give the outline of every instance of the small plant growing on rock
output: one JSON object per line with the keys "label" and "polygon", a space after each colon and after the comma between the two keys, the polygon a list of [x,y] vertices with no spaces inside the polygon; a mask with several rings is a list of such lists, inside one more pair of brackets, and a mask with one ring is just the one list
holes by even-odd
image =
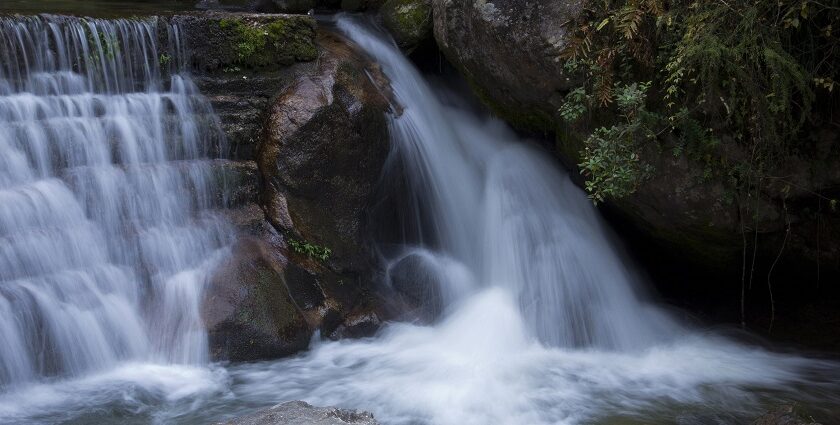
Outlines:
{"label": "small plant growing on rock", "polygon": [[331,257],[331,251],[329,248],[310,243],[306,241],[300,241],[293,239],[289,239],[288,243],[292,250],[296,253],[309,256],[309,257],[325,262]]}

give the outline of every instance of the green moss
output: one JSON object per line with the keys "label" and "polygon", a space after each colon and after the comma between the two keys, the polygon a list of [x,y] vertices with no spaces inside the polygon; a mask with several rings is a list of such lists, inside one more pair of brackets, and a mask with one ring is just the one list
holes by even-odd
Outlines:
{"label": "green moss", "polygon": [[402,45],[415,45],[421,41],[430,34],[432,23],[432,11],[429,2],[425,0],[389,0],[382,6],[382,14],[385,24],[393,34],[398,43]]}
{"label": "green moss", "polygon": [[315,59],[317,55],[317,50],[314,44],[314,32],[311,18],[305,17],[298,17],[290,18],[286,17],[273,20],[267,23],[255,22],[248,22],[242,19],[221,19],[218,26],[230,35],[235,51],[236,58],[234,62],[238,65],[250,67],[263,67],[278,63],[283,64],[290,64],[296,61],[307,61]]}
{"label": "green moss", "polygon": [[327,261],[330,257],[332,253],[331,249],[311,243],[307,241],[300,241],[293,239],[288,239],[288,243],[294,252],[311,257],[311,258],[319,260],[323,262]]}
{"label": "green moss", "polygon": [[398,22],[403,28],[410,29],[415,29],[423,26],[428,23],[431,15],[431,9],[428,4],[414,0],[395,0],[396,5],[396,13],[395,15]]}

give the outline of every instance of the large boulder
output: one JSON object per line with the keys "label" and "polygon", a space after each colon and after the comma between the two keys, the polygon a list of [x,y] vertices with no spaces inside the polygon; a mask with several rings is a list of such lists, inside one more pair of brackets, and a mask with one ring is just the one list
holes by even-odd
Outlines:
{"label": "large boulder", "polygon": [[430,323],[439,318],[443,311],[445,301],[442,292],[442,285],[447,283],[440,266],[432,256],[421,253],[410,253],[389,265],[387,272],[388,283],[403,303],[403,319],[416,320],[422,323]]}
{"label": "large boulder", "polygon": [[[278,95],[269,113],[259,154],[258,162],[264,185],[263,200],[269,220],[280,231],[291,239],[322,251],[327,248],[330,253],[319,261],[337,272],[361,275],[371,271],[375,262],[369,238],[366,210],[374,201],[374,191],[389,151],[388,125],[386,115],[391,109],[387,93],[388,83],[375,65],[367,61],[336,36],[324,35],[319,41],[324,50],[315,73],[302,76]],[[295,245],[293,251],[308,250]]]}
{"label": "large boulder", "polygon": [[219,425],[377,425],[378,423],[370,413],[343,409],[314,407],[305,402],[299,401],[293,401],[280,404],[270,408],[262,410],[250,415],[234,419]]}
{"label": "large boulder", "polygon": [[[305,349],[315,331],[327,337],[361,337],[375,332],[380,324],[379,302],[372,289],[378,265],[368,240],[366,211],[389,150],[386,112],[391,111],[387,93],[388,83],[376,67],[340,38],[324,33],[315,38],[314,21],[308,16],[235,14],[215,13],[171,17],[184,29],[187,43],[202,45],[190,58],[198,87],[210,100],[229,142],[216,154],[232,160],[218,160],[218,184],[228,188],[220,193],[229,209],[225,213],[239,230],[240,240],[232,248],[232,255],[221,263],[207,285],[202,310],[213,360],[245,361],[280,357]],[[268,41],[263,52],[245,62],[237,52],[240,37],[253,29],[275,28],[293,29],[276,45]],[[207,50],[202,38],[213,40],[219,52]],[[296,56],[304,44],[316,54]]]}
{"label": "large boulder", "polygon": [[410,49],[415,47],[431,35],[432,27],[432,9],[430,0],[387,0],[380,10],[384,25],[391,33],[396,41],[401,47]]}
{"label": "large boulder", "polygon": [[558,59],[566,46],[576,21],[582,12],[585,1],[561,1],[541,0],[524,2],[519,0],[433,0],[434,35],[442,52],[461,72],[483,100],[496,110],[507,112],[504,117],[520,124],[550,123],[565,94],[575,83],[564,77],[563,61]]}

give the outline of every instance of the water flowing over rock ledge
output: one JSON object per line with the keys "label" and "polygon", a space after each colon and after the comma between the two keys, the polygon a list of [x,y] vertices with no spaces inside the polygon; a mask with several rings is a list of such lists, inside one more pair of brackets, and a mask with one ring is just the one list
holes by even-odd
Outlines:
{"label": "water flowing over rock ledge", "polygon": [[[390,110],[387,82],[376,67],[335,34],[317,29],[314,18],[303,15],[210,12],[111,20],[51,16],[48,25],[72,27],[90,35],[87,40],[99,49],[92,59],[121,62],[135,36],[145,38],[146,69],[160,69],[160,86],[171,85],[177,72],[187,70],[199,91],[186,98],[197,104],[208,101],[213,111],[197,111],[186,117],[163,116],[164,127],[178,129],[187,118],[199,129],[222,129],[224,143],[217,133],[209,132],[198,156],[206,158],[208,194],[214,209],[234,225],[239,239],[209,281],[200,311],[208,332],[211,358],[218,360],[251,360],[281,357],[306,348],[315,330],[325,337],[363,336],[375,331],[380,322],[372,283],[377,267],[369,247],[365,210],[370,202],[389,148],[385,114]],[[4,21],[16,26],[41,25],[41,18],[9,17]],[[165,149],[178,156],[184,140],[174,137],[165,139]],[[18,57],[11,44],[0,43],[0,57]],[[310,102],[305,110],[297,110],[293,101]],[[145,62],[126,60],[127,67],[140,67]],[[317,258],[311,250],[315,246],[323,252]],[[185,174],[190,168],[174,163]]]}

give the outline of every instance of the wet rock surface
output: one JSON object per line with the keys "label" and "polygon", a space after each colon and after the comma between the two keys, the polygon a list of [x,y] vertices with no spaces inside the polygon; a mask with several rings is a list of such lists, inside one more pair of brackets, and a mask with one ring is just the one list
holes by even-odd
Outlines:
{"label": "wet rock surface", "polygon": [[283,403],[268,409],[262,410],[254,414],[231,420],[219,425],[378,425],[372,414],[360,411],[332,408],[318,408],[301,401],[293,401],[291,402]]}
{"label": "wet rock surface", "polygon": [[430,0],[387,0],[381,8],[380,12],[384,25],[391,33],[398,44],[404,48],[411,49],[415,47],[431,35],[432,25],[432,9]]}
{"label": "wet rock surface", "polygon": [[305,349],[309,343],[311,330],[302,310],[291,296],[289,286],[285,276],[286,261],[270,244],[258,239],[244,239],[235,245],[231,256],[223,262],[209,283],[202,308],[202,315],[207,329],[211,356],[218,360],[245,361],[280,357]]}
{"label": "wet rock surface", "polygon": [[[211,103],[228,141],[216,155],[229,159],[219,160],[218,185],[231,220],[242,237],[232,248],[231,257],[222,262],[208,284],[202,309],[213,359],[237,361],[277,358],[305,349],[315,331],[332,338],[368,336],[377,330],[381,322],[372,288],[377,266],[366,231],[366,211],[389,149],[386,115],[390,110],[386,81],[377,68],[348,46],[342,38],[323,32],[316,37],[314,22],[307,16],[211,13],[171,17],[183,25],[187,40],[207,48],[206,37],[218,41],[218,51],[198,50],[193,56],[194,81]],[[265,53],[279,60],[244,61],[238,53],[242,28],[260,29],[275,25],[298,33],[273,46]],[[317,53],[313,55],[295,55],[307,42]],[[232,51],[224,50],[233,39]]]}
{"label": "wet rock surface", "polygon": [[385,93],[387,83],[373,64],[366,63],[335,36],[325,36],[319,41],[324,48],[317,72],[299,77],[277,96],[270,110],[259,154],[259,166],[264,184],[263,200],[269,219],[278,229],[300,240],[331,249],[331,254],[327,263],[336,270],[360,273],[371,268],[371,254],[366,228],[366,207],[373,202],[373,193],[389,150],[386,114],[391,108]]}
{"label": "wet rock surface", "polygon": [[760,417],[753,422],[752,425],[821,425],[804,416],[793,406],[788,405],[786,406],[782,406]]}

